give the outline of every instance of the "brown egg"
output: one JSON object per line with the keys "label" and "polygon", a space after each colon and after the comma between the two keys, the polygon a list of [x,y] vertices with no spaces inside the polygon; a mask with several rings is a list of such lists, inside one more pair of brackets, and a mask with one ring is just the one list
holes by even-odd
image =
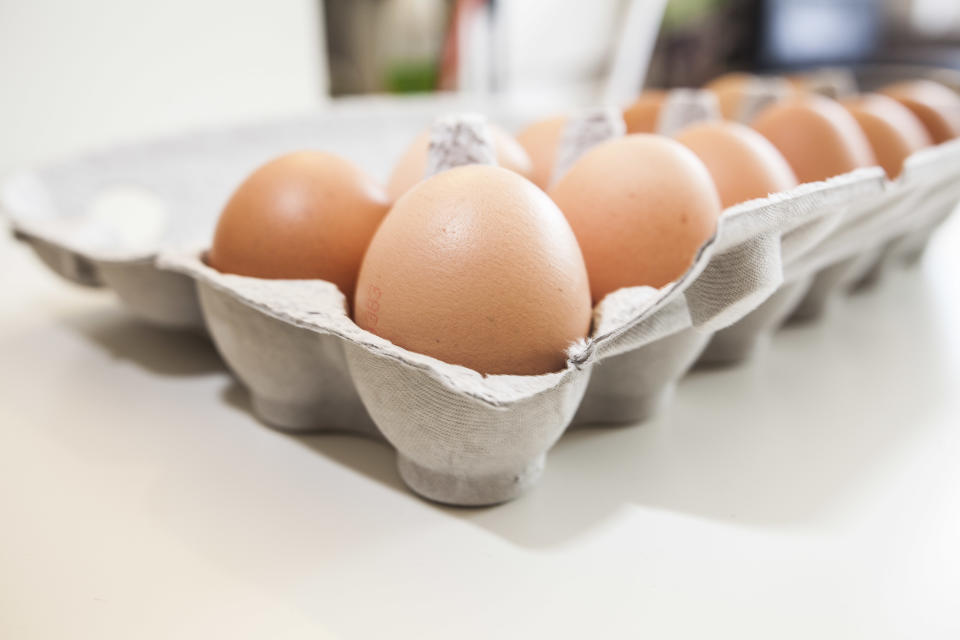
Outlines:
{"label": "brown egg", "polygon": [[704,85],[704,89],[714,90],[735,87],[739,87],[746,83],[755,80],[758,76],[748,72],[738,71],[730,71],[714,78],[709,82]]}
{"label": "brown egg", "polygon": [[361,267],[355,303],[355,321],[361,327],[407,349],[488,374],[542,374],[564,368],[568,346],[588,334],[592,314],[588,281],[582,253],[564,216],[544,192],[527,179],[503,168],[486,165],[467,165],[444,171],[419,183],[396,202],[372,240]]}
{"label": "brown egg", "polygon": [[790,189],[797,185],[797,179],[784,157],[766,138],[744,125],[731,122],[705,122],[692,125],[677,134],[676,139],[694,152],[707,167],[719,192],[723,206],[728,207],[745,201]]}
{"label": "brown egg", "polygon": [[879,92],[900,102],[914,113],[926,127],[934,143],[940,143],[960,136],[960,95],[942,84],[928,80],[914,80],[887,86]]}
{"label": "brown egg", "polygon": [[879,94],[865,94],[843,100],[842,104],[855,118],[867,136],[878,162],[884,169],[890,178],[896,178],[901,173],[904,161],[912,153],[931,144],[930,136],[920,120],[907,108],[892,98]]}
{"label": "brown egg", "polygon": [[270,279],[322,279],[336,284],[350,301],[353,294],[358,271],[365,249],[389,206],[383,188],[350,162],[329,153],[310,151],[301,151],[279,157],[260,167],[243,182],[229,200],[220,216],[208,256],[209,265],[222,272]]}
{"label": "brown egg", "polygon": [[534,183],[544,189],[548,187],[553,171],[559,145],[567,120],[567,116],[556,116],[533,123],[517,134],[516,139],[528,154],[532,164],[531,178]]}
{"label": "brown egg", "polygon": [[[425,177],[431,131],[427,130],[418,135],[404,153],[394,168],[387,185],[387,193],[391,200],[395,200]],[[529,178],[533,169],[531,161],[523,147],[511,136],[498,126],[489,125],[496,152],[497,163],[503,167]]]}
{"label": "brown egg", "polygon": [[660,90],[649,90],[642,93],[637,100],[624,110],[623,116],[628,134],[639,133],[656,133],[660,111],[668,95],[668,91]]}
{"label": "brown egg", "polygon": [[834,100],[813,94],[805,94],[770,106],[763,110],[750,125],[774,144],[787,160],[799,180],[804,183],[822,180],[860,168],[875,165],[876,161],[866,136],[852,115]]}
{"label": "brown egg", "polygon": [[548,192],[569,220],[583,251],[595,303],[621,287],[644,285],[660,287],[677,279],[691,266],[699,249],[714,232],[721,209],[719,196],[707,169],[692,151],[672,139],[651,134],[633,134],[597,145],[585,153]]}

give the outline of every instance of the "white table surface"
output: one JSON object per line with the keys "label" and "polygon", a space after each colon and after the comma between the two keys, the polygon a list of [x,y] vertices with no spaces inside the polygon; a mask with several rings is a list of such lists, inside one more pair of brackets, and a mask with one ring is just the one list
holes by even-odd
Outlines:
{"label": "white table surface", "polygon": [[919,269],[890,272],[879,289],[842,301],[822,323],[783,331],[763,358],[738,369],[693,374],[681,384],[674,406],[651,424],[570,434],[552,450],[541,485],[514,503],[482,510],[445,508],[424,502],[403,488],[386,446],[344,435],[290,436],[268,429],[251,416],[245,397],[205,339],[153,329],[130,318],[108,293],[77,288],[54,277],[23,246],[3,237],[0,248],[0,637],[13,639],[246,638],[496,638],[958,638],[960,629],[960,214],[937,235]]}

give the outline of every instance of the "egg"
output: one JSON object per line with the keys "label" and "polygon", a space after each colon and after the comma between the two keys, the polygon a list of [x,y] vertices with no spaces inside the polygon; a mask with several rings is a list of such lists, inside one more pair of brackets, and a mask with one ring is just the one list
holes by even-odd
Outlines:
{"label": "egg", "polygon": [[207,259],[210,266],[222,272],[271,279],[320,279],[335,283],[348,300],[353,296],[358,271],[366,247],[390,205],[382,187],[349,161],[329,153],[314,151],[300,151],[276,158],[257,169],[234,192],[220,215]]}
{"label": "egg", "polygon": [[633,134],[597,145],[586,152],[548,191],[569,221],[582,249],[587,267],[594,304],[608,294],[623,287],[645,285],[659,288],[677,279],[691,266],[699,250],[715,231],[721,208],[719,195],[706,167],[693,152],[670,138],[648,134]]}
{"label": "egg", "polygon": [[783,78],[759,76],[742,72],[733,72],[720,76],[703,87],[715,94],[723,118],[743,122],[749,122],[757,111],[771,103],[793,95],[796,91],[789,81]]}
{"label": "egg", "polygon": [[758,77],[750,72],[736,71],[732,71],[719,75],[704,85],[704,89],[715,90],[740,87],[754,80]]}
{"label": "egg", "polygon": [[928,80],[913,80],[887,86],[879,92],[900,102],[916,115],[927,129],[934,143],[940,143],[960,136],[960,95],[949,88],[936,82]]}
{"label": "egg", "polygon": [[557,153],[564,129],[568,121],[567,116],[554,116],[534,123],[528,126],[516,135],[516,140],[526,151],[531,161],[531,168],[530,179],[541,188],[546,189],[550,182],[556,161]]}
{"label": "egg", "polygon": [[928,146],[933,142],[922,123],[910,110],[892,98],[879,94],[866,94],[842,100],[842,104],[858,122],[868,139],[879,164],[891,179],[899,176],[906,158],[917,150]]}
{"label": "egg", "polygon": [[805,94],[767,106],[750,125],[772,142],[787,160],[800,182],[804,183],[822,180],[860,168],[876,165],[876,159],[864,132],[850,113],[834,100],[813,94]]}
{"label": "egg", "polygon": [[[391,200],[395,200],[426,176],[426,171],[431,131],[427,130],[420,133],[409,146],[395,166],[388,182],[387,193]],[[495,146],[497,162],[500,166],[513,171],[525,177],[530,177],[533,169],[531,160],[522,146],[511,136],[498,126],[488,125]]]}
{"label": "egg", "polygon": [[693,151],[707,167],[719,192],[722,205],[728,207],[745,201],[790,189],[797,185],[797,179],[786,160],[773,144],[757,132],[744,125],[732,122],[705,122],[692,125],[676,135],[676,140]]}
{"label": "egg", "polygon": [[668,91],[660,90],[649,90],[642,93],[640,97],[624,110],[623,116],[628,134],[639,133],[656,133],[660,112],[668,95]]}
{"label": "egg", "polygon": [[587,274],[582,254],[567,220],[547,195],[532,182],[504,168],[487,165],[467,165],[443,171],[415,185],[395,203],[370,243],[361,268],[355,301],[355,321],[359,326],[406,349],[487,374],[536,375],[563,369],[568,347],[588,334],[592,312]]}

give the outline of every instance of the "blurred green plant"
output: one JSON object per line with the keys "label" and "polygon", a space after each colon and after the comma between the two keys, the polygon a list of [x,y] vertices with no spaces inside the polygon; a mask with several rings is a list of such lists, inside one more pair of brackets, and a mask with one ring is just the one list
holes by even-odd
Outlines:
{"label": "blurred green plant", "polygon": [[672,30],[684,27],[708,14],[715,12],[724,5],[728,4],[728,0],[670,0],[665,9],[663,24],[664,29]]}
{"label": "blurred green plant", "polygon": [[384,84],[388,92],[395,93],[413,93],[434,91],[437,87],[438,67],[434,61],[414,61],[395,61],[391,63],[385,73]]}

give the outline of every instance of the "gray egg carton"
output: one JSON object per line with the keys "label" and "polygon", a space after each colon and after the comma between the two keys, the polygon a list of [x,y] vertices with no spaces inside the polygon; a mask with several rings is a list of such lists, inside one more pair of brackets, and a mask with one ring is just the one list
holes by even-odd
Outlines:
{"label": "gray egg carton", "polygon": [[[56,272],[82,285],[111,287],[140,318],[169,327],[205,327],[234,374],[250,392],[253,409],[265,423],[285,430],[338,430],[384,438],[396,448],[399,473],[414,491],[435,501],[463,505],[491,504],[513,499],[537,481],[551,445],[571,426],[638,422],[668,402],[674,386],[706,348],[755,342],[768,332],[769,316],[783,316],[785,306],[795,305],[818,274],[833,264],[915,238],[908,246],[916,247],[956,200],[959,144],[943,145],[915,156],[900,181],[889,183],[879,168],[864,169],[726,209],[713,236],[684,275],[664,288],[631,287],[610,294],[595,308],[592,335],[570,347],[564,370],[539,376],[484,375],[400,347],[359,328],[346,314],[346,301],[334,285],[321,281],[269,280],[219,273],[204,263],[204,248],[225,198],[247,172],[273,155],[299,147],[327,148],[384,171],[405,142],[425,125],[423,114],[391,115],[390,120],[355,110],[145,143],[90,155],[13,178],[3,186],[0,199],[16,233]],[[116,183],[148,188],[167,210],[166,226],[145,241],[136,231],[117,231],[117,221],[92,219],[84,210],[99,191]],[[507,115],[497,121],[514,124]]]}
{"label": "gray egg carton", "polygon": [[808,321],[819,318],[830,304],[841,294],[875,282],[884,268],[891,263],[912,263],[918,258],[934,230],[952,213],[960,199],[960,140],[955,140],[916,152],[906,160],[903,172],[895,181],[881,177],[881,190],[851,204],[845,215],[837,217],[832,228],[820,227],[825,234],[817,238],[814,245],[787,260],[782,287],[758,308],[734,325],[716,333],[701,357],[702,364],[725,365],[738,363],[750,357],[787,321]]}

